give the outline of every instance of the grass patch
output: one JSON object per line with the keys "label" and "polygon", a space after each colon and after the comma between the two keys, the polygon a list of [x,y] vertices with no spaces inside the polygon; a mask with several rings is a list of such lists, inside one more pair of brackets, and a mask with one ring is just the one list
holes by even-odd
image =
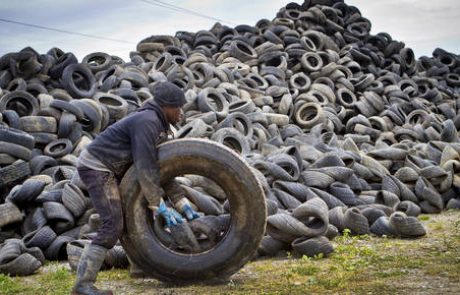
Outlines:
{"label": "grass patch", "polygon": [[303,265],[300,265],[293,267],[293,272],[304,276],[311,276],[315,274],[319,271],[319,268],[313,265],[308,265],[310,264],[305,265],[301,264]]}
{"label": "grass patch", "polygon": [[37,281],[40,283],[37,289],[38,292],[35,294],[64,294],[69,293],[73,285],[75,278],[74,274],[64,266],[56,263],[51,265],[51,269],[46,273],[38,277]]}
{"label": "grass patch", "polygon": [[99,272],[98,277],[99,280],[113,281],[120,280],[134,280],[129,276],[129,272],[127,270],[113,269],[109,269],[111,270],[107,270]]}
{"label": "grass patch", "polygon": [[4,274],[0,274],[0,294],[21,294],[24,292],[24,288],[18,281],[18,280],[9,276]]}
{"label": "grass patch", "polygon": [[426,221],[430,220],[430,216],[429,215],[425,215],[425,214],[423,215],[419,215],[418,218],[420,221]]}

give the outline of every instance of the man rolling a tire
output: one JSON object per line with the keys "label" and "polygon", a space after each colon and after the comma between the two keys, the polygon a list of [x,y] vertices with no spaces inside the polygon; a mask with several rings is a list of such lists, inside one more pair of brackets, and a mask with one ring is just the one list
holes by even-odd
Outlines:
{"label": "man rolling a tire", "polygon": [[[149,207],[155,216],[160,215],[165,221],[165,226],[169,227],[183,222],[180,214],[173,209],[166,206],[164,201],[165,193],[161,187],[156,145],[165,140],[169,131],[169,124],[180,122],[181,108],[186,102],[183,91],[173,83],[167,82],[159,82],[153,89],[154,100],[147,100],[143,106],[133,113],[112,125],[94,139],[90,145],[81,153],[78,163],[78,172],[81,179],[86,186],[95,209],[100,216],[102,223],[91,243],[85,247],[78,265],[76,282],[72,290],[72,294],[113,294],[108,290],[99,290],[93,285],[96,281],[97,274],[103,263],[107,250],[114,246],[123,232],[123,216],[117,180],[121,179],[129,167],[134,164],[138,180]],[[199,216],[193,210],[178,184],[173,180],[166,183],[166,191],[171,192],[168,196],[171,202],[178,211],[184,214],[189,221]]]}

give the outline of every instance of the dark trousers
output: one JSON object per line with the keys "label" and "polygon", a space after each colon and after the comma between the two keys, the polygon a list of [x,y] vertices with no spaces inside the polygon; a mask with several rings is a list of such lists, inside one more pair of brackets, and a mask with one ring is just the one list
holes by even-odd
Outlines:
{"label": "dark trousers", "polygon": [[112,172],[97,171],[86,167],[79,167],[78,172],[81,179],[86,186],[90,196],[93,206],[99,215],[102,222],[92,243],[109,249],[113,247],[121,236],[123,229],[123,216],[120,196],[118,188],[117,180]]}

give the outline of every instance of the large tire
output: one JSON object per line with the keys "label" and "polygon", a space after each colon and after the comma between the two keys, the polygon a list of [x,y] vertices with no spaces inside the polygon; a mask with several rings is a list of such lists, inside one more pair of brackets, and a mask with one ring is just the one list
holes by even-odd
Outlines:
{"label": "large tire", "polygon": [[171,250],[160,243],[153,230],[153,221],[137,181],[135,168],[131,167],[125,175],[120,186],[120,192],[122,197],[125,227],[121,240],[122,244],[130,259],[140,266],[146,273],[162,281],[189,282],[216,279],[226,279],[240,269],[247,261],[253,257],[264,234],[266,223],[266,209],[264,193],[262,187],[248,165],[234,152],[226,147],[208,140],[198,139],[179,139],[159,145],[158,153],[162,183],[176,176],[187,174],[201,175],[209,178],[221,186],[227,195],[230,206],[231,220],[227,233],[215,247],[205,252],[193,254],[182,254]]}

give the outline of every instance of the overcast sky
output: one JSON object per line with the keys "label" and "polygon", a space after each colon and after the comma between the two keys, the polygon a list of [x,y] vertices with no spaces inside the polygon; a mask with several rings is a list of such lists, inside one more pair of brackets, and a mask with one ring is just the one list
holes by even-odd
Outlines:
{"label": "overcast sky", "polygon": [[[194,31],[211,28],[215,21],[210,19],[176,11],[152,4],[157,2],[150,0],[81,0],[77,1],[63,0],[58,1],[46,0],[0,0],[0,18],[42,26],[125,41],[126,43],[89,38],[22,26],[15,24],[0,22],[0,55],[30,46],[42,53],[53,47],[57,47],[75,53],[79,59],[91,52],[102,51],[128,59],[129,52],[135,50],[136,44],[142,39],[151,35],[164,34],[174,35],[177,30]],[[391,34],[394,39],[404,41],[408,47],[413,48],[417,56],[430,55],[435,47],[441,47],[456,54],[460,54],[460,0],[382,0],[378,1],[366,0],[349,0],[345,3],[358,7],[364,16],[371,20],[373,25],[372,34],[385,31]],[[254,25],[261,18],[272,19],[280,8],[292,1],[242,0],[221,1],[217,0],[161,0],[168,3],[223,20],[225,25],[246,24]],[[299,3],[303,1],[293,1]]]}

